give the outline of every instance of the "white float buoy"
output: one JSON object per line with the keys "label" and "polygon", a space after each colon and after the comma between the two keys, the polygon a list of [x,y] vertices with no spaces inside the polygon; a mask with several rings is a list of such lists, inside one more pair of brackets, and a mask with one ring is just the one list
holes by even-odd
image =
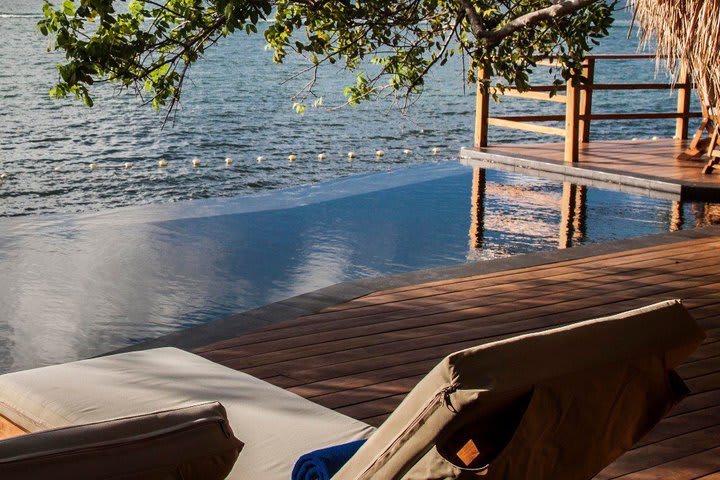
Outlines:
{"label": "white float buoy", "polygon": [[409,155],[413,153],[413,151],[409,149],[404,149],[403,152],[404,154]]}
{"label": "white float buoy", "polygon": [[260,163],[264,161],[265,161],[265,157],[261,156],[258,156],[257,158],[257,162]]}
{"label": "white float buoy", "polygon": [[318,160],[321,161],[325,160],[328,157],[323,153],[321,153],[317,155]]}
{"label": "white float buoy", "polygon": [[348,152],[347,156],[349,159],[353,159],[357,157],[357,154],[355,152],[351,151],[349,152]]}
{"label": "white float buoy", "polygon": [[293,154],[292,154],[288,156],[288,160],[291,162],[295,162],[293,161],[297,160],[297,156]]}
{"label": "white float buoy", "polygon": [[90,165],[89,163],[89,170],[91,170],[92,171],[97,169],[97,165],[95,163],[91,163]]}
{"label": "white float buoy", "polygon": [[126,162],[123,164],[123,168],[126,169],[131,169],[133,165],[129,162]]}
{"label": "white float buoy", "polygon": [[651,138],[653,139],[651,140],[655,141],[659,140],[659,137],[655,136]]}
{"label": "white float buoy", "polygon": [[0,179],[6,179],[7,177],[7,173],[0,173]]}
{"label": "white float buoy", "polygon": [[635,138],[632,138],[631,142],[632,141],[636,141],[639,139]]}
{"label": "white float buoy", "polygon": [[234,162],[234,160],[230,158],[224,158],[226,159],[224,161],[227,166],[232,165]]}
{"label": "white float buoy", "polygon": [[168,166],[168,161],[164,160],[160,160],[159,162],[158,160],[158,167],[163,168]]}
{"label": "white float buoy", "polygon": [[192,164],[194,168],[196,168],[200,166],[201,164],[200,160],[196,158],[192,160]]}
{"label": "white float buoy", "polygon": [[385,152],[382,150],[377,150],[375,153],[376,157],[383,157],[385,156]]}
{"label": "white float buoy", "polygon": [[60,171],[61,169],[61,167],[57,166],[55,166],[53,170],[56,171]]}
{"label": "white float buoy", "polygon": [[436,155],[440,153],[441,151],[442,150],[438,147],[435,147],[431,149],[433,155]]}

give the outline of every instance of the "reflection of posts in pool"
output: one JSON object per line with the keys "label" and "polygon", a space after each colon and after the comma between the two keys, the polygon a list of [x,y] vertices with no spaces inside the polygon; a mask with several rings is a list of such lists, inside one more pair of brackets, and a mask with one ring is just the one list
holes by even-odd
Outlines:
{"label": "reflection of posts in pool", "polygon": [[469,239],[470,256],[475,252],[482,249],[484,237],[484,222],[486,187],[486,170],[478,167],[473,167],[473,178],[471,198],[471,213]]}
{"label": "reflection of posts in pool", "polygon": [[703,219],[704,221],[703,226],[717,225],[720,224],[720,204],[704,203],[703,206]]}
{"label": "reflection of posts in pool", "polygon": [[561,208],[561,219],[559,241],[559,248],[568,248],[584,240],[586,235],[587,195],[587,187],[581,185],[577,185],[564,181]]}
{"label": "reflection of posts in pool", "polygon": [[673,201],[671,209],[670,228],[671,233],[682,229],[684,222],[684,215],[683,206],[682,202],[678,201]]}
{"label": "reflection of posts in pool", "polygon": [[720,204],[708,203],[691,203],[691,211],[695,221],[693,225],[697,228],[714,225],[720,225]]}

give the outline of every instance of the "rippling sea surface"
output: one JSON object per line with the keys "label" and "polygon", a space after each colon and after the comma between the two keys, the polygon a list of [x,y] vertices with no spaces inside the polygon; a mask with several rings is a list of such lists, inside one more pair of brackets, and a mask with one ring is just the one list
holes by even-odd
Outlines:
{"label": "rippling sea surface", "polygon": [[[47,51],[47,41],[35,31],[41,0],[0,0],[0,170],[9,178],[0,187],[0,218],[0,236],[0,371],[16,370],[88,357],[339,282],[472,261],[701,226],[717,222],[720,212],[713,204],[683,204],[590,188],[579,228],[569,233],[562,220],[564,184],[501,172],[487,172],[484,210],[473,203],[473,171],[457,163],[456,152],[472,140],[474,93],[463,86],[460,62],[432,75],[426,93],[405,117],[386,102],[330,112],[310,110],[303,117],[293,113],[289,98],[299,85],[282,83],[298,65],[274,66],[260,36],[237,35],[222,42],[196,67],[174,126],[161,129],[162,118],[132,97],[101,89],[93,109],[47,97],[60,57]],[[646,94],[599,92],[594,99],[595,112],[671,110],[674,102],[665,91]],[[594,139],[672,136],[674,122],[597,123],[593,128]],[[654,63],[613,62],[598,70],[598,81],[653,81]],[[601,51],[635,52],[635,45],[624,40],[629,22],[624,16]],[[350,77],[329,73],[320,81],[332,102]],[[538,137],[495,128],[491,141],[527,141]],[[492,108],[507,113],[523,112],[538,105],[512,101]],[[159,159],[169,160],[169,168],[156,168]],[[355,150],[359,158],[349,162],[346,152]],[[381,160],[374,157],[377,148],[388,152]],[[117,167],[127,161],[135,166],[128,171]],[[195,156],[203,162],[201,168],[191,168]],[[226,156],[236,160],[232,167],[224,164]],[[318,152],[328,156],[322,163],[316,159]],[[429,154],[436,145],[442,154]],[[288,162],[290,152],[299,160]]]}
{"label": "rippling sea surface", "polygon": [[[295,61],[283,66],[274,65],[261,35],[237,34],[224,40],[193,68],[174,126],[161,129],[163,116],[140,104],[139,99],[104,88],[97,90],[96,107],[91,110],[71,100],[55,101],[46,94],[57,76],[54,66],[63,59],[58,53],[47,53],[48,41],[35,30],[43,0],[0,0],[0,170],[10,175],[0,190],[0,216],[61,212],[83,212],[121,206],[202,198],[233,196],[325,180],[370,171],[387,171],[402,165],[454,158],[460,147],[471,142],[474,111],[474,90],[463,85],[461,62],[457,61],[438,71],[429,79],[426,93],[405,117],[387,101],[334,111],[311,110],[301,117],[291,109],[290,97],[300,86],[299,82],[282,83],[300,67]],[[636,110],[660,111],[668,108],[668,92],[635,94],[596,93],[594,101],[596,112],[628,108],[628,97]],[[626,136],[646,137],[672,135],[672,122],[596,123],[594,138]],[[655,69],[652,61],[636,63],[609,62],[598,68],[599,77],[632,77],[634,81],[652,80]],[[342,90],[353,78],[327,70],[319,82],[328,104],[342,101]],[[625,40],[629,22],[624,13],[602,51],[635,52],[636,45]],[[493,129],[494,141],[523,140],[535,138],[515,131]],[[539,106],[516,101],[493,107],[493,111],[522,111]],[[170,167],[162,170],[156,167],[159,159],[168,159]],[[194,170],[190,161],[197,156],[204,166]],[[388,154],[378,162],[373,154],[379,148]],[[130,171],[116,168],[127,161],[135,165]],[[430,156],[431,147],[442,147],[441,156]],[[356,151],[359,158],[349,163],[346,152]],[[237,160],[231,168],[222,163],[227,156]],[[293,165],[286,160],[291,152],[299,157]],[[322,163],[315,159],[321,151],[329,157]],[[91,173],[87,167],[92,162],[100,167]],[[413,149],[414,155],[403,155],[403,149]],[[268,160],[258,165],[258,155]]]}

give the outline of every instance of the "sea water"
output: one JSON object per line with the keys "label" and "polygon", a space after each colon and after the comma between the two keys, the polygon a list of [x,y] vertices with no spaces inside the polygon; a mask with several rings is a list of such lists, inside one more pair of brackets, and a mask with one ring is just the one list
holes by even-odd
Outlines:
{"label": "sea water", "polygon": [[[92,110],[71,99],[57,101],[48,97],[48,91],[59,76],[54,66],[64,59],[59,52],[47,52],[48,40],[36,30],[43,0],[0,0],[0,171],[9,175],[0,189],[0,217],[44,213],[88,212],[122,206],[205,198],[230,197],[332,179],[365,172],[389,171],[402,166],[455,159],[460,147],[472,143],[475,107],[474,88],[465,84],[462,70],[468,65],[457,58],[430,74],[425,94],[406,112],[402,112],[389,100],[331,111],[308,108],[304,116],[293,113],[291,97],[307,79],[285,82],[304,65],[291,56],[286,65],[274,65],[262,35],[235,34],[209,49],[206,56],[192,67],[181,105],[163,130],[164,112],[156,113],[137,98],[105,85],[94,90],[96,104]],[[672,110],[675,102],[667,91],[643,92],[595,92],[594,112]],[[644,122],[596,122],[593,126],[593,139],[672,136],[674,121]],[[597,81],[654,81],[654,61],[599,62]],[[317,87],[328,106],[343,102],[343,87],[354,82],[353,75],[330,69],[322,71]],[[621,13],[612,34],[597,51],[634,53],[638,42],[626,40],[630,21],[627,13]],[[554,112],[560,105],[515,100],[491,107],[494,113],[527,113],[528,109]],[[492,130],[492,142],[540,140],[540,136],[499,128]],[[193,169],[192,158],[199,158],[202,167]],[[169,162],[168,168],[158,169],[161,158]],[[375,150],[385,150],[386,156],[376,159]],[[231,167],[223,163],[226,156],[235,160]],[[348,151],[357,152],[357,158],[349,162]],[[132,170],[120,168],[125,162],[133,164]],[[435,146],[441,149],[437,156],[430,153]],[[316,159],[321,152],[327,156],[323,162]],[[294,163],[287,160],[290,154],[298,156]]]}

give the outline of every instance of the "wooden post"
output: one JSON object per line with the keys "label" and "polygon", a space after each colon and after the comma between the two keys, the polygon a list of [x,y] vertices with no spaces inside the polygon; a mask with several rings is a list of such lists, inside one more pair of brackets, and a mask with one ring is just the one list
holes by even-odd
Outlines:
{"label": "wooden post", "polygon": [[[683,86],[678,87],[678,95],[677,114],[688,114],[690,111],[690,105],[692,89],[691,86],[691,79],[687,69],[684,64],[680,70],[681,71],[677,82]],[[689,124],[689,118],[678,118],[676,122],[676,129],[675,138],[684,140],[688,138]]]}
{"label": "wooden post", "polygon": [[592,87],[594,83],[595,59],[593,58],[587,58],[583,70],[583,76],[587,79],[587,83],[582,91],[580,99],[580,115],[587,117],[580,120],[580,143],[590,143],[590,129],[591,121],[589,117],[592,112],[592,99],[593,91]]}
{"label": "wooden post", "polygon": [[570,80],[567,85],[565,135],[565,147],[564,162],[573,163],[579,161],[579,117],[580,95],[580,89]]}
{"label": "wooden post", "polygon": [[488,78],[486,69],[482,67],[478,69],[478,76],[476,102],[475,132],[474,143],[474,148],[488,147],[488,128],[489,106],[489,94],[487,89],[483,88],[483,84],[482,80]]}

